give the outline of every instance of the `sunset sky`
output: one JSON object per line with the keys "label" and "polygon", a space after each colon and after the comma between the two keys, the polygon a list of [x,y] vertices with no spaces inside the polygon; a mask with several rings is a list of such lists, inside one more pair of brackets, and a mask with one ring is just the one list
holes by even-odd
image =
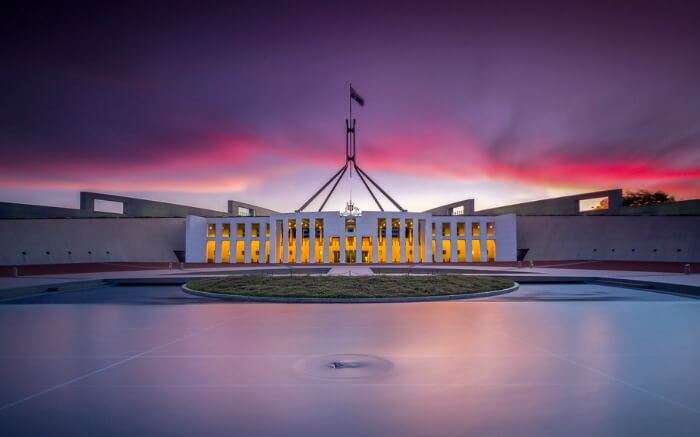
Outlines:
{"label": "sunset sky", "polygon": [[[107,7],[96,1],[77,7],[16,5],[3,15],[0,123],[0,201],[78,207],[78,190],[108,192],[224,210],[230,198],[282,211],[294,210],[343,164],[348,81],[364,96],[367,106],[358,110],[358,162],[408,210],[420,210],[474,196],[478,208],[607,188],[667,190],[678,198],[700,198],[700,9],[697,2],[483,2],[427,3],[345,2],[236,2],[220,8],[200,2],[146,6],[149,2],[119,2]],[[359,207],[374,209],[355,176],[351,192]],[[328,209],[340,209],[350,194],[347,179]]]}

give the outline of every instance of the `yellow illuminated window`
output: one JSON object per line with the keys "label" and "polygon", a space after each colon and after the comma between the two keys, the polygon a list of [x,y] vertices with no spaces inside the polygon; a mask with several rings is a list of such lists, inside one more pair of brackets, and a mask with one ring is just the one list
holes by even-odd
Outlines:
{"label": "yellow illuminated window", "polygon": [[387,243],[386,234],[386,219],[380,218],[378,221],[378,231],[377,235],[378,241],[378,259],[379,263],[386,263],[386,253],[387,249],[386,247]]}
{"label": "yellow illuminated window", "polygon": [[214,238],[216,235],[216,225],[214,224],[208,224],[207,229],[207,237],[210,238]]}
{"label": "yellow illuminated window", "polygon": [[479,237],[480,235],[480,225],[478,222],[474,222],[473,224],[472,222],[472,237]]}
{"label": "yellow illuminated window", "polygon": [[245,236],[245,224],[243,223],[239,223],[236,225],[237,233],[236,231],[237,238],[244,238]]}
{"label": "yellow illuminated window", "polygon": [[284,248],[283,233],[284,232],[283,225],[283,220],[276,220],[276,248],[277,246],[276,253],[276,258],[277,263],[282,263],[283,261]]}
{"label": "yellow illuminated window", "polygon": [[372,237],[362,237],[362,263],[371,263],[373,255],[372,241]]}
{"label": "yellow illuminated window", "polygon": [[239,263],[244,263],[245,261],[245,250],[244,241],[236,241],[236,262]]}
{"label": "yellow illuminated window", "polygon": [[315,219],[315,261],[318,263],[323,263],[323,219]]}
{"label": "yellow illuminated window", "polygon": [[445,237],[449,237],[450,235],[450,223],[442,223],[442,236]]}
{"label": "yellow illuminated window", "polygon": [[296,220],[291,218],[288,222],[288,263],[296,263]]}
{"label": "yellow illuminated window", "polygon": [[457,240],[457,257],[458,257],[457,261],[460,262],[466,262],[466,240],[460,239],[461,240]]}
{"label": "yellow illuminated window", "polygon": [[472,240],[472,261],[475,262],[480,262],[481,260],[481,255],[480,240]]}
{"label": "yellow illuminated window", "polygon": [[495,237],[495,223],[493,222],[487,222],[487,237],[491,238]]}
{"label": "yellow illuminated window", "polygon": [[265,225],[265,237],[268,238],[270,237],[270,225],[271,224],[267,223]]}
{"label": "yellow illuminated window", "polygon": [[340,263],[340,237],[330,237],[330,245],[329,249],[330,253],[330,263]]}
{"label": "yellow illuminated window", "polygon": [[230,241],[228,240],[223,240],[221,244],[221,251],[222,263],[229,263],[230,261]]}
{"label": "yellow illuminated window", "polygon": [[270,242],[269,240],[265,240],[265,263],[270,263]]}
{"label": "yellow illuminated window", "polygon": [[494,262],[496,258],[496,244],[495,240],[487,240],[487,258],[488,262]]}
{"label": "yellow illuminated window", "polygon": [[251,244],[251,263],[259,263],[260,261],[260,244],[259,240],[252,240],[250,244]]}
{"label": "yellow illuminated window", "polygon": [[230,224],[226,223],[225,222],[222,226],[222,238],[230,238]]}
{"label": "yellow illuminated window", "polygon": [[465,223],[457,223],[457,236],[460,237],[465,237],[465,227],[466,229]]}
{"label": "yellow illuminated window", "polygon": [[251,226],[251,236],[254,238],[259,238],[260,236],[260,224],[258,223],[253,223]]}
{"label": "yellow illuminated window", "polygon": [[449,263],[451,260],[451,241],[449,240],[443,240],[442,243],[442,258],[444,263]]}
{"label": "yellow illuminated window", "polygon": [[413,219],[406,219],[405,226],[405,246],[404,251],[405,249],[406,262],[410,263],[414,262],[414,255],[413,251],[414,243],[414,238]]}
{"label": "yellow illuminated window", "polygon": [[432,262],[435,262],[436,256],[436,240],[434,239],[433,238],[431,243],[432,255]]}
{"label": "yellow illuminated window", "polygon": [[215,261],[215,241],[207,241],[206,245],[207,263],[214,263]]}
{"label": "yellow illuminated window", "polygon": [[347,217],[345,220],[345,231],[348,233],[352,233],[355,231],[356,225],[356,219],[353,217]]}
{"label": "yellow illuminated window", "polygon": [[346,237],[346,244],[345,249],[346,263],[356,263],[356,237]]}

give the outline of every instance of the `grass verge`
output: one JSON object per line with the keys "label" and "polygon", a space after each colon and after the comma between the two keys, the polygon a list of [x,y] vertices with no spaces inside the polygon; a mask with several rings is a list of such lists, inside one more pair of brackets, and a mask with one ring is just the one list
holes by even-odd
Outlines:
{"label": "grass verge", "polygon": [[350,299],[365,298],[414,297],[441,296],[485,292],[504,289],[513,286],[515,282],[505,279],[482,276],[452,275],[411,276],[407,275],[395,276],[282,276],[270,276],[251,275],[201,279],[190,281],[185,285],[190,289],[204,292],[263,297],[314,298],[346,298]]}

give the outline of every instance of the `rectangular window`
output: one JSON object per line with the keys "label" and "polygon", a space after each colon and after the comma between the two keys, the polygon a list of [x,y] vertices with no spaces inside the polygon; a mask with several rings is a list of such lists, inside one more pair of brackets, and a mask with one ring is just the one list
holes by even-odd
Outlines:
{"label": "rectangular window", "polygon": [[466,236],[466,232],[465,227],[466,229],[465,223],[461,222],[463,223],[457,223],[457,236],[460,237],[464,237]]}
{"label": "rectangular window", "polygon": [[94,199],[93,210],[96,212],[104,212],[109,213],[124,214],[124,206],[123,202],[106,200],[100,199]]}
{"label": "rectangular window", "polygon": [[355,232],[356,224],[356,219],[353,217],[347,217],[345,220],[345,229],[346,233],[353,233]]}
{"label": "rectangular window", "polygon": [[236,241],[236,263],[245,263],[245,248],[244,241],[240,240]]}
{"label": "rectangular window", "polygon": [[426,251],[425,244],[425,220],[419,220],[418,225],[418,230],[419,252],[419,262],[423,263],[425,260],[425,249]]}
{"label": "rectangular window", "polygon": [[258,223],[253,223],[251,226],[251,236],[254,238],[259,238],[260,236],[260,224]]}
{"label": "rectangular window", "polygon": [[277,220],[276,223],[276,237],[275,235],[276,241],[276,258],[277,263],[283,263],[284,245],[283,234],[284,236],[283,220]]}
{"label": "rectangular window", "polygon": [[378,259],[379,263],[386,263],[386,253],[387,249],[386,248],[387,243],[386,240],[386,219],[381,217],[378,221],[378,231],[377,235],[378,241]]}
{"label": "rectangular window", "polygon": [[458,239],[460,240],[457,240],[457,261],[460,262],[466,262],[466,240],[462,239]]}
{"label": "rectangular window", "polygon": [[245,236],[245,224],[243,223],[238,223],[236,226],[236,230],[237,230],[236,234],[237,238],[244,238]]}
{"label": "rectangular window", "polygon": [[222,263],[229,263],[230,261],[230,249],[231,249],[229,240],[223,240],[221,243],[221,251]]}
{"label": "rectangular window", "polygon": [[472,233],[472,237],[480,237],[480,224],[477,222],[473,222],[471,226]]}
{"label": "rectangular window", "polygon": [[356,263],[356,237],[346,237],[345,253],[346,259],[346,263]]}
{"label": "rectangular window", "polygon": [[472,261],[475,262],[480,262],[481,260],[481,255],[480,240],[472,240]]}
{"label": "rectangular window", "polygon": [[393,239],[398,239],[400,235],[400,219],[392,219],[391,224],[392,222],[392,226],[391,235]]}
{"label": "rectangular window", "polygon": [[434,263],[436,259],[436,241],[437,240],[433,239],[431,241],[432,259],[433,264]]}
{"label": "rectangular window", "polygon": [[288,222],[288,249],[287,247],[288,253],[288,263],[296,263],[296,220],[291,218]]}
{"label": "rectangular window", "polygon": [[250,245],[251,243],[251,263],[256,263],[256,264],[260,262],[260,241],[258,240],[251,240]]}
{"label": "rectangular window", "polygon": [[315,261],[318,263],[323,263],[323,251],[324,247],[323,236],[323,219],[315,219]]}
{"label": "rectangular window", "polygon": [[451,241],[449,240],[442,240],[442,262],[445,263],[449,263],[451,260]]}
{"label": "rectangular window", "polygon": [[373,255],[372,250],[373,252],[372,243],[372,237],[362,237],[362,248],[361,246],[362,254],[362,263],[371,263]]}
{"label": "rectangular window", "polygon": [[265,225],[265,237],[268,238],[270,237],[270,225],[271,224],[267,223]]}
{"label": "rectangular window", "polygon": [[238,215],[241,216],[252,216],[254,211],[252,209],[239,206],[238,209]]}
{"label": "rectangular window", "polygon": [[270,242],[271,241],[267,240],[265,242],[265,263],[270,263]]}
{"label": "rectangular window", "polygon": [[330,245],[329,249],[330,253],[330,262],[336,264],[340,262],[340,238],[336,236],[330,238]]}
{"label": "rectangular window", "polygon": [[487,258],[488,262],[495,262],[496,256],[496,244],[495,240],[487,240]]}
{"label": "rectangular window", "polygon": [[432,226],[432,238],[435,238],[436,236],[436,225],[433,221]]}
{"label": "rectangular window", "polygon": [[495,223],[493,222],[487,222],[486,226],[487,228],[487,237],[490,238],[494,238],[495,236]]}
{"label": "rectangular window", "polygon": [[230,224],[228,223],[224,223],[222,226],[222,238],[230,238]]}
{"label": "rectangular window", "polygon": [[215,241],[211,240],[206,242],[206,262],[209,263],[214,263],[215,261]]}
{"label": "rectangular window", "polygon": [[214,224],[208,224],[207,229],[207,237],[210,238],[214,238],[216,235],[216,225]]}
{"label": "rectangular window", "polygon": [[451,215],[464,215],[464,205],[460,205],[451,209]]}
{"label": "rectangular window", "polygon": [[442,236],[445,237],[450,237],[450,223],[442,223]]}
{"label": "rectangular window", "polygon": [[406,258],[406,262],[410,263],[414,262],[414,256],[413,252],[414,242],[414,238],[413,219],[406,219],[405,222],[405,249],[404,247]]}
{"label": "rectangular window", "polygon": [[579,200],[579,211],[581,212],[601,210],[607,210],[609,207],[609,200],[608,196],[586,199]]}

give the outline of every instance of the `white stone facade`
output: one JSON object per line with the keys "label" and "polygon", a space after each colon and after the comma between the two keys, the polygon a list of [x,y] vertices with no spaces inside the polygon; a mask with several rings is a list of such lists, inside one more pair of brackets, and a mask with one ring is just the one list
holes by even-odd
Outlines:
{"label": "white stone facade", "polygon": [[[512,214],[493,216],[434,216],[428,213],[366,211],[355,219],[354,225],[337,212],[309,212],[276,214],[269,216],[210,218],[188,216],[186,222],[186,262],[191,263],[341,263],[418,263],[516,261],[516,217]],[[316,235],[317,220],[322,221],[322,235]],[[347,244],[352,244],[354,238],[355,250],[348,250]],[[383,220],[387,229],[382,233],[380,224]],[[433,255],[433,240],[436,249]]]}

